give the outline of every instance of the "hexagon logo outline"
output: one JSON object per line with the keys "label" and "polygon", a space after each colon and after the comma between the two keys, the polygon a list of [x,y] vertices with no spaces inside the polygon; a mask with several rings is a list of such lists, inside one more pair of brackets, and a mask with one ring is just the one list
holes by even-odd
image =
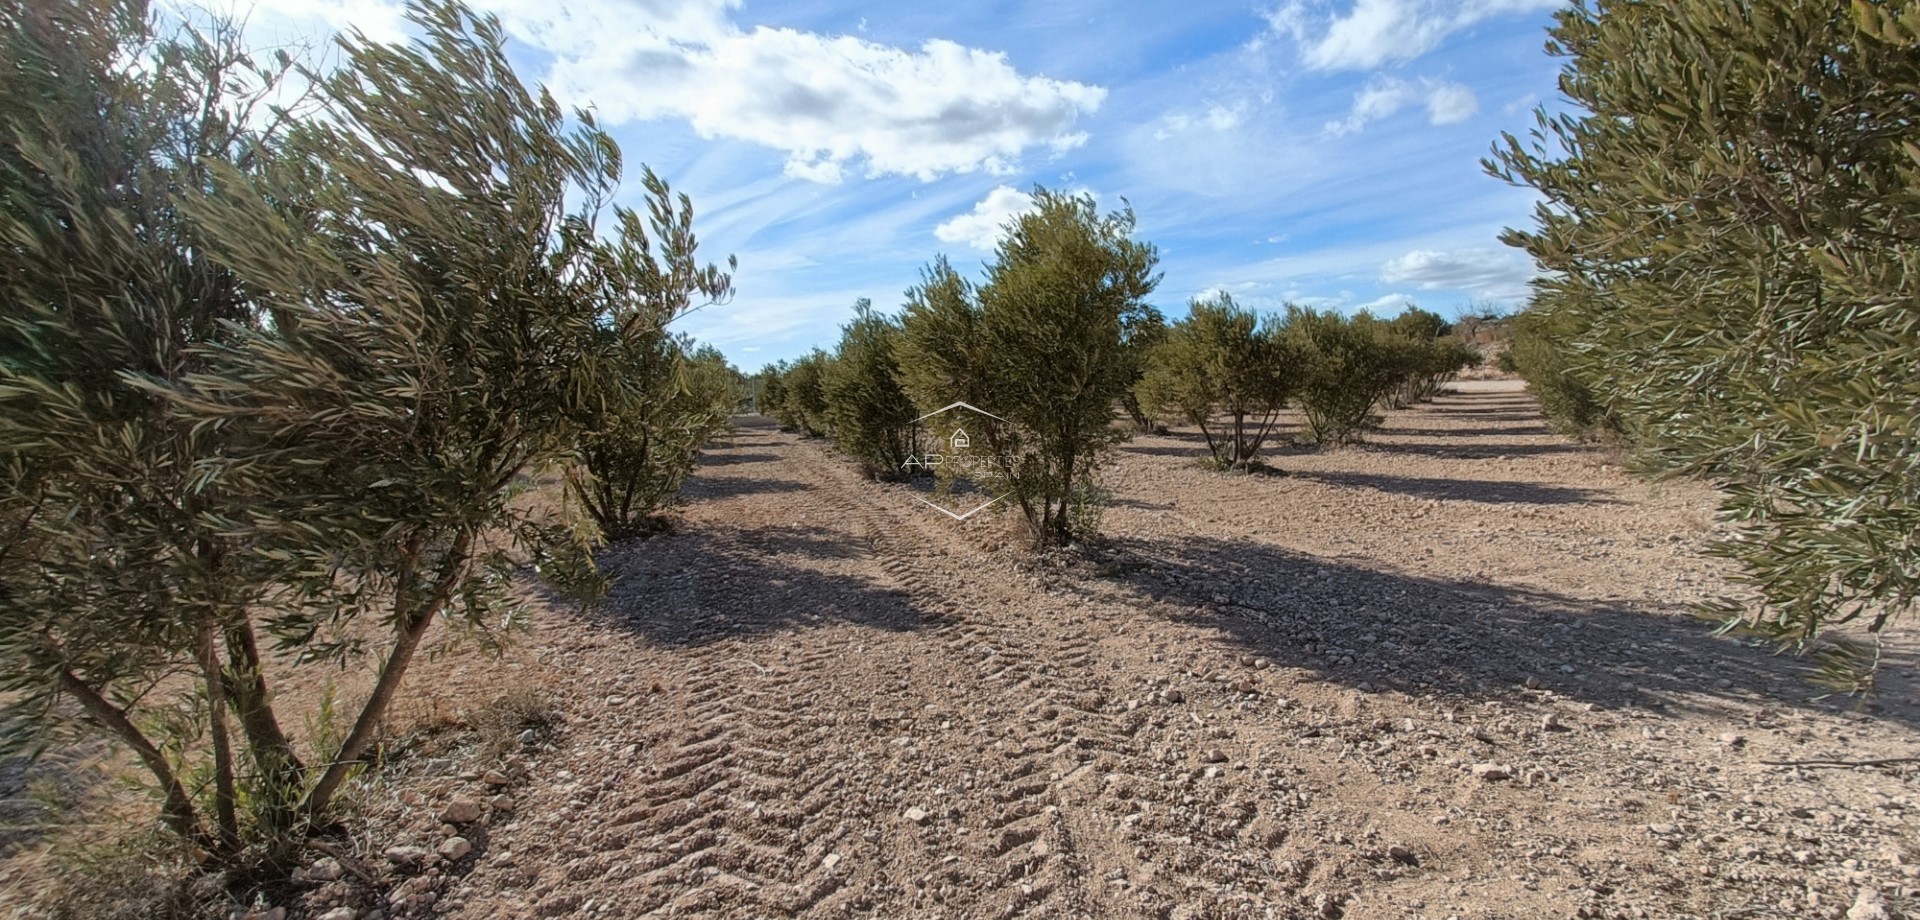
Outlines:
{"label": "hexagon logo outline", "polygon": [[[1003,493],[964,513],[958,513],[917,495],[912,496],[918,501],[960,522],[964,522],[976,514],[999,502],[1012,492]],[[925,414],[913,420],[912,424],[918,424],[937,415],[956,409],[965,409],[994,420],[1009,424],[1008,420],[963,401],[956,401],[948,405]],[[970,446],[971,438],[966,436],[963,429],[958,429],[951,442],[957,447]]]}

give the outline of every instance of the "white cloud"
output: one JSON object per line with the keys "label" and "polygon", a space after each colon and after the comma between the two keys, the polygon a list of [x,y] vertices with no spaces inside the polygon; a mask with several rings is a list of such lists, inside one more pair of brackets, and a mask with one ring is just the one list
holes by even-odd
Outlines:
{"label": "white cloud", "polygon": [[1230,131],[1242,123],[1247,107],[1243,101],[1228,107],[1216,102],[1209,104],[1204,112],[1197,115],[1179,112],[1165,116],[1162,120],[1162,127],[1156,130],[1154,135],[1156,139],[1166,140],[1197,127],[1203,126],[1216,132]]}
{"label": "white cloud", "polygon": [[1392,77],[1375,76],[1355,95],[1352,109],[1345,119],[1325,124],[1325,132],[1338,136],[1356,133],[1368,124],[1391,116],[1410,105],[1424,105],[1428,112],[1429,122],[1435,125],[1456,124],[1478,112],[1478,101],[1472,90],[1464,85],[1431,78],[1411,82]]}
{"label": "white cloud", "polygon": [[742,140],[785,152],[787,174],[819,183],[838,183],[850,168],[863,168],[867,175],[905,174],[927,181],[949,173],[1013,171],[1023,153],[1035,147],[1061,152],[1085,143],[1086,134],[1072,130],[1078,116],[1098,109],[1107,91],[1081,83],[1021,74],[1003,54],[932,39],[913,52],[851,36],[829,36],[787,28],[741,28],[727,17],[728,0],[588,0],[564,5],[526,0],[492,0],[514,10],[503,14],[518,36],[556,55],[551,81],[557,96],[594,105],[611,122],[680,117],[702,137]]}
{"label": "white cloud", "polygon": [[1437,125],[1455,124],[1467,120],[1479,110],[1478,101],[1472,90],[1463,85],[1443,83],[1433,89],[1425,101],[1431,123]]}
{"label": "white cloud", "polygon": [[1355,310],[1370,312],[1376,314],[1396,314],[1416,305],[1415,299],[1409,295],[1397,293],[1391,293],[1359,305]]}
{"label": "white cloud", "polygon": [[1009,222],[1033,208],[1033,200],[1031,195],[1008,186],[998,186],[992,190],[967,213],[956,216],[938,225],[933,232],[941,241],[952,244],[962,244],[983,251],[994,251]]}
{"label": "white cloud", "polygon": [[1528,282],[1536,273],[1525,258],[1515,253],[1489,249],[1468,248],[1444,251],[1436,250],[1415,250],[1390,260],[1381,267],[1380,278],[1387,283],[1413,283],[1424,289],[1445,289],[1466,291],[1476,295],[1499,300],[1523,300],[1528,294]]}
{"label": "white cloud", "polygon": [[201,10],[245,24],[249,42],[261,46],[304,41],[316,46],[323,45],[328,35],[354,28],[373,41],[396,42],[404,39],[413,28],[405,19],[404,5],[383,0],[206,0],[167,0],[165,5],[189,17]]}
{"label": "white cloud", "polygon": [[1300,47],[1303,62],[1310,68],[1323,70],[1368,69],[1410,61],[1434,49],[1450,35],[1495,16],[1564,6],[1566,0],[1356,0],[1346,14],[1322,15],[1326,1],[1288,0],[1265,15],[1273,33],[1291,38]]}
{"label": "white cloud", "polygon": [[[702,138],[738,140],[782,151],[787,175],[821,183],[839,183],[849,171],[932,179],[951,173],[1011,173],[1029,150],[1062,152],[1084,144],[1088,135],[1073,128],[1078,117],[1098,110],[1107,92],[1102,87],[1020,73],[1004,54],[935,39],[912,51],[851,36],[830,36],[788,28],[742,27],[731,16],[739,0],[473,0],[477,10],[498,14],[511,37],[553,55],[552,69],[542,79],[564,103],[594,107],[605,123],[683,118]],[[360,25],[378,40],[399,37],[401,4],[392,0],[260,0],[262,9],[297,24]]]}

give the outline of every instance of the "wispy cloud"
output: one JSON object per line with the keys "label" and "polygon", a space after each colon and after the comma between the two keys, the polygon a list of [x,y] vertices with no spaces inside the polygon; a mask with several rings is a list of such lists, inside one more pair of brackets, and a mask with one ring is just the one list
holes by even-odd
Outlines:
{"label": "wispy cloud", "polygon": [[1422,105],[1427,109],[1429,122],[1435,126],[1460,123],[1478,112],[1478,100],[1471,89],[1461,84],[1430,78],[1412,82],[1392,77],[1376,76],[1355,94],[1353,106],[1346,118],[1327,123],[1324,130],[1329,134],[1339,136],[1357,133],[1369,123],[1390,117],[1409,105]]}
{"label": "wispy cloud", "polygon": [[1414,250],[1388,261],[1381,267],[1380,278],[1387,283],[1414,283],[1425,289],[1454,289],[1493,299],[1509,301],[1524,298],[1528,291],[1527,283],[1535,274],[1532,265],[1516,252],[1477,248],[1467,248],[1448,251]]}
{"label": "wispy cloud", "polygon": [[1302,61],[1310,68],[1321,70],[1368,70],[1414,60],[1439,46],[1448,36],[1494,16],[1548,9],[1564,5],[1566,0],[1356,0],[1345,13],[1325,14],[1326,1],[1287,0],[1265,15],[1273,32],[1291,38],[1300,48]]}

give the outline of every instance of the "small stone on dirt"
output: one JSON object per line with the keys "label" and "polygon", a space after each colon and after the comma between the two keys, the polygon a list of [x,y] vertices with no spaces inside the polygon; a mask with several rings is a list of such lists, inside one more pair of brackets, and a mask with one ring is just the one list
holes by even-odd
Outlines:
{"label": "small stone on dirt", "polygon": [[308,876],[313,879],[321,881],[333,881],[342,878],[344,874],[344,868],[338,860],[332,857],[325,857],[314,862],[309,868]]}
{"label": "small stone on dirt", "polygon": [[930,814],[923,809],[916,806],[906,810],[904,817],[908,820],[916,824],[925,824],[930,818]]}
{"label": "small stone on dirt", "polygon": [[431,857],[431,852],[423,847],[408,845],[399,845],[390,847],[383,851],[383,855],[390,861],[398,865],[416,865],[427,861]]}
{"label": "small stone on dirt", "polygon": [[842,856],[837,853],[831,853],[824,857],[821,864],[824,871],[831,872],[842,860]]}
{"label": "small stone on dirt", "polygon": [[479,819],[483,813],[483,806],[476,800],[462,796],[451,800],[440,813],[440,820],[450,824],[461,824],[470,823]]}
{"label": "small stone on dirt", "polygon": [[317,916],[314,920],[359,920],[360,914],[356,908],[343,906],[335,908]]}
{"label": "small stone on dirt", "polygon": [[1530,690],[1538,690],[1542,688],[1543,684],[1538,677],[1529,675],[1524,682],[1524,686]]}
{"label": "small stone on dirt", "polygon": [[1555,714],[1549,713],[1543,716],[1541,720],[1541,727],[1543,731],[1559,731],[1565,729]]}
{"label": "small stone on dirt", "polygon": [[443,841],[438,848],[439,855],[449,861],[457,861],[471,852],[473,848],[471,842],[463,837],[456,836]]}
{"label": "small stone on dirt", "polygon": [[1227,762],[1228,758],[1224,751],[1218,748],[1214,748],[1207,751],[1204,757],[1205,762],[1210,763],[1222,763]]}
{"label": "small stone on dirt", "polygon": [[1504,765],[1492,763],[1479,763],[1472,766],[1471,771],[1474,776],[1486,781],[1493,781],[1510,779],[1512,775],[1510,768]]}
{"label": "small stone on dirt", "polygon": [[1169,703],[1178,704],[1183,703],[1185,699],[1184,694],[1181,690],[1175,689],[1168,689],[1162,693],[1162,697]]}
{"label": "small stone on dirt", "polygon": [[1411,865],[1417,864],[1418,859],[1414,851],[1403,845],[1392,845],[1387,850],[1388,856],[1394,860],[1401,863]]}
{"label": "small stone on dirt", "polygon": [[505,813],[512,813],[515,809],[515,801],[511,796],[504,794],[500,794],[489,799],[488,802],[495,810]]}
{"label": "small stone on dirt", "polygon": [[497,770],[488,770],[481,777],[481,781],[487,785],[492,786],[505,786],[511,784],[511,779],[504,772]]}

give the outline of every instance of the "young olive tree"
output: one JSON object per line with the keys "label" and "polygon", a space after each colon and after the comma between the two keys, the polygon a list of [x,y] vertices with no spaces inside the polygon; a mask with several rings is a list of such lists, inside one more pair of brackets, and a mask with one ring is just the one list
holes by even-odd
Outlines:
{"label": "young olive tree", "polygon": [[901,387],[898,354],[901,331],[899,320],[875,312],[869,300],[861,299],[855,306],[855,319],[843,327],[842,336],[833,360],[828,364],[822,381],[826,415],[838,449],[860,460],[863,470],[872,479],[900,479],[906,461],[913,454],[912,425],[918,413]]}
{"label": "young olive tree", "polygon": [[1306,417],[1306,434],[1317,444],[1344,444],[1358,439],[1363,432],[1377,426],[1381,419],[1374,409],[1407,380],[1413,343],[1393,334],[1384,323],[1365,314],[1349,318],[1333,312],[1288,306],[1282,335],[1301,364],[1297,400]]}
{"label": "young olive tree", "polygon": [[1036,545],[1057,546],[1088,534],[1098,503],[1097,468],[1120,435],[1112,426],[1115,403],[1131,383],[1134,369],[1127,353],[1129,330],[1144,327],[1150,307],[1143,301],[1158,283],[1155,248],[1131,238],[1136,222],[1130,209],[1101,214],[1090,197],[1065,195],[1041,188],[1034,192],[1035,209],[1011,221],[980,286],[972,289],[942,259],[928,269],[922,285],[911,291],[903,319],[906,391],[925,412],[963,400],[1006,421],[983,427],[1005,491],[1020,510]]}
{"label": "young olive tree", "polygon": [[1137,390],[1142,407],[1168,407],[1202,431],[1217,469],[1256,469],[1256,455],[1274,433],[1280,414],[1291,396],[1299,368],[1274,321],[1261,322],[1255,314],[1237,306],[1228,294],[1220,294],[1209,300],[1194,300],[1188,317],[1173,325],[1151,356]]}
{"label": "young olive tree", "polygon": [[[1560,86],[1583,113],[1539,116],[1531,144],[1507,136],[1487,166],[1495,175],[1540,192],[1535,229],[1505,235],[1546,269],[1533,308],[1571,379],[1591,388],[1599,405],[1618,415],[1648,463],[1716,481],[1737,532],[1721,549],[1741,562],[1762,603],[1715,605],[1714,615],[1803,649],[1827,626],[1859,619],[1875,634],[1920,598],[1920,430],[1913,424],[1920,401],[1920,311],[1914,308],[1913,279],[1920,276],[1920,230],[1912,195],[1920,179],[1920,21],[1910,3],[1819,4],[1771,0],[1690,0],[1681,3],[1579,5],[1557,14],[1549,49],[1566,59]],[[1829,670],[1845,687],[1863,686],[1865,670]]]}
{"label": "young olive tree", "polygon": [[1152,354],[1166,340],[1168,328],[1164,315],[1152,305],[1144,305],[1140,310],[1127,316],[1123,331],[1123,355],[1127,366],[1122,374],[1127,381],[1120,398],[1121,406],[1131,421],[1134,433],[1149,433],[1164,429],[1160,422],[1159,407],[1143,402],[1139,396],[1139,384],[1148,371]]}
{"label": "young olive tree", "polygon": [[[183,214],[183,200],[209,187],[216,167],[253,165],[273,144],[274,117],[263,110],[281,70],[256,66],[228,28],[160,30],[142,3],[0,2],[0,211],[0,617],[0,690],[13,695],[10,748],[36,750],[83,733],[103,733],[133,753],[158,788],[163,822],[182,837],[222,857],[239,848],[245,799],[266,823],[285,822],[284,798],[259,793],[295,783],[304,769],[271,710],[252,611],[261,605],[280,568],[240,536],[254,496],[217,475],[216,464],[251,436],[175,411],[164,393],[210,371],[210,354],[258,328],[260,317],[230,269],[210,257],[207,232]],[[241,785],[250,773],[260,784],[249,797]],[[243,745],[254,770],[240,769]],[[190,778],[209,776],[206,794]]]}
{"label": "young olive tree", "polygon": [[[514,500],[534,468],[572,458],[585,410],[619,398],[605,387],[623,362],[624,344],[607,331],[651,330],[658,306],[596,295],[601,289],[653,290],[641,279],[605,277],[626,268],[599,242],[594,221],[619,178],[618,149],[584,112],[574,128],[549,94],[529,92],[509,68],[500,24],[451,3],[429,2],[408,11],[425,38],[406,46],[343,38],[344,66],[317,82],[327,116],[302,122],[256,174],[220,166],[212,192],[191,201],[190,214],[209,236],[208,254],[230,270],[271,321],[205,351],[212,367],[168,398],[199,427],[235,430],[236,446],[205,474],[247,494],[252,503],[231,525],[283,572],[268,630],[302,660],[377,660],[375,682],[337,745],[317,752],[294,793],[299,816],[321,817],[365,756],[428,631],[438,621],[493,636],[523,615],[507,591],[514,573],[527,562],[552,579],[584,577],[588,530]],[[623,217],[611,251],[644,247]]]}
{"label": "young olive tree", "polygon": [[784,367],[778,379],[779,402],[773,405],[772,412],[782,428],[800,433],[807,438],[829,436],[833,431],[826,394],[826,380],[834,358],[823,351],[815,349],[806,355]]}
{"label": "young olive tree", "polygon": [[700,447],[730,429],[732,415],[739,403],[739,385],[724,357],[707,345],[697,349],[686,338],[660,335],[624,347],[611,364],[625,370],[608,384],[617,388],[604,406],[593,406],[587,414],[593,426],[583,428],[578,447],[580,462],[565,473],[570,492],[592,519],[603,539],[619,540],[661,532],[668,524],[664,514],[675,502],[683,483],[697,464]]}
{"label": "young olive tree", "polygon": [[644,223],[634,210],[615,208],[618,232],[606,241],[582,242],[595,256],[588,270],[572,280],[584,298],[597,300],[599,313],[611,320],[596,334],[607,357],[596,366],[605,376],[593,388],[598,397],[583,400],[577,417],[580,463],[567,469],[568,490],[592,518],[605,538],[617,540],[654,532],[665,524],[661,514],[677,495],[703,444],[728,428],[739,395],[723,358],[711,350],[695,353],[690,342],[668,333],[667,324],[698,307],[727,301],[731,295],[731,276],[713,265],[698,266],[691,203],[684,195],[675,198],[664,181],[648,169],[643,171],[649,215]]}
{"label": "young olive tree", "polygon": [[1437,314],[1411,306],[1387,322],[1389,331],[1412,344],[1406,351],[1406,380],[1388,397],[1392,408],[1402,408],[1432,400],[1460,371],[1481,364],[1481,354],[1456,334],[1453,326]]}

